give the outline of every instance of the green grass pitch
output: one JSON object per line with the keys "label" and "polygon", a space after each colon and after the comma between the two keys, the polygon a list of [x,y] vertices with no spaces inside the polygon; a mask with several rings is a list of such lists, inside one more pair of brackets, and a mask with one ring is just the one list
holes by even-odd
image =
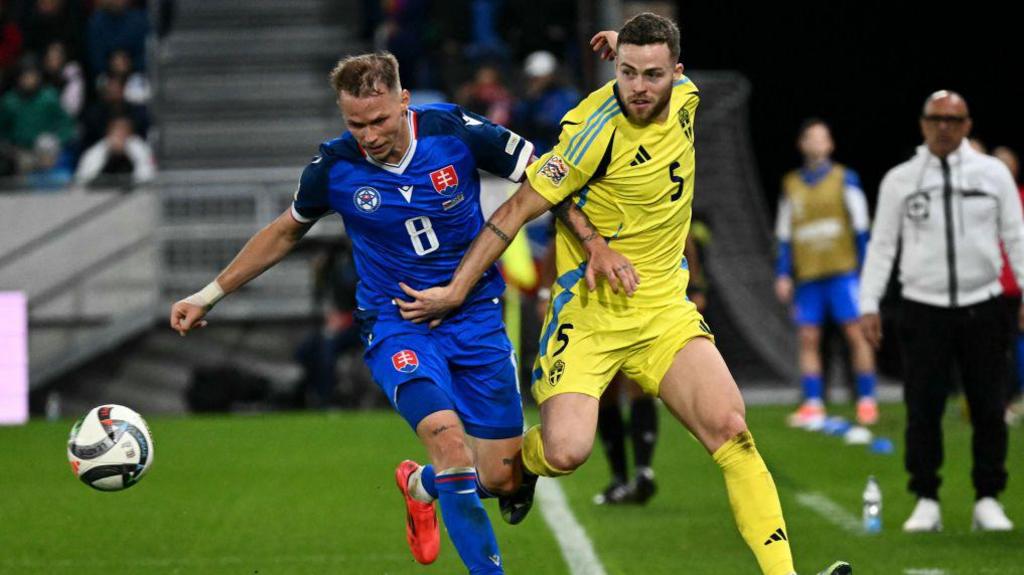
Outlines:
{"label": "green grass pitch", "polygon": [[[464,572],[446,535],[438,562],[426,568],[414,563],[404,541],[404,511],[393,481],[393,468],[403,457],[423,458],[423,451],[402,421],[393,413],[375,412],[150,419],[155,445],[155,465],[140,484],[124,492],[102,494],[74,480],[63,452],[70,421],[0,429],[0,574],[104,573],[181,574],[448,574]],[[784,428],[785,408],[756,406],[747,413],[750,425],[778,485],[799,570],[806,575],[839,557],[853,562],[857,574],[943,573],[947,574],[1024,573],[1024,537],[1021,530],[1006,534],[971,533],[970,429],[954,409],[946,418],[945,484],[942,491],[945,533],[909,536],[898,529],[912,507],[901,462],[902,406],[884,406],[879,432],[896,440],[897,453],[885,456],[843,445],[838,438]],[[662,436],[654,459],[660,493],[645,507],[596,508],[589,500],[607,481],[607,467],[599,451],[575,475],[559,480],[609,575],[646,573],[719,574],[757,573],[756,565],[734,527],[719,471],[701,447],[665,411],[661,415]],[[536,509],[523,525],[511,528],[501,522],[494,502],[488,502],[509,574],[562,574],[568,572],[551,532]],[[860,493],[869,474],[878,476],[884,495],[884,533],[869,536],[842,527],[843,521],[860,515]],[[1024,527],[1022,430],[1011,430],[1010,486],[1002,499],[1011,518]],[[813,509],[822,500],[838,506],[825,514]]]}

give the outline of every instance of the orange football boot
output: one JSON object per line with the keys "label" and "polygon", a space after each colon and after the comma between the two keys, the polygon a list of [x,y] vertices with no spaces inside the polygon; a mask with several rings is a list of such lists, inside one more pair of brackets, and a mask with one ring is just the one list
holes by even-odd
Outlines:
{"label": "orange football boot", "polygon": [[440,543],[440,531],[433,503],[425,503],[412,497],[408,486],[409,478],[420,466],[415,461],[405,460],[396,468],[395,477],[398,487],[404,497],[407,515],[406,528],[406,537],[411,551],[417,562],[425,565],[433,563],[438,558]]}

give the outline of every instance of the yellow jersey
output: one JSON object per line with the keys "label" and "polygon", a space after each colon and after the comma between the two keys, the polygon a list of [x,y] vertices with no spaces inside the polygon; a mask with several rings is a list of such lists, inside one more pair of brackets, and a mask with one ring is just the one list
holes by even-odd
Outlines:
{"label": "yellow jersey", "polygon": [[[528,167],[527,176],[532,187],[551,203],[557,204],[570,196],[612,248],[629,259],[637,270],[641,282],[632,299],[612,292],[606,280],[601,281],[593,295],[600,304],[622,308],[653,308],[680,301],[685,297],[688,273],[683,251],[691,219],[695,169],[694,138],[694,118],[699,99],[698,90],[686,76],[674,80],[667,120],[640,125],[628,119],[614,80],[593,92],[562,118],[562,129],[557,146]],[[553,290],[571,290],[584,299],[592,296],[580,280],[586,264],[586,253],[571,231],[558,222],[556,237],[556,262],[559,278]]]}

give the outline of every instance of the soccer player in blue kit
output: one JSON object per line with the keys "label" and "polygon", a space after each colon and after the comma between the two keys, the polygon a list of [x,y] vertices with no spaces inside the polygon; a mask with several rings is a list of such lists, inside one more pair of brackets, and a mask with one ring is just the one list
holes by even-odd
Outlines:
{"label": "soccer player in blue kit", "polygon": [[440,535],[432,501],[438,500],[450,538],[471,574],[504,573],[500,553],[480,497],[516,494],[521,479],[517,455],[521,447],[523,419],[514,351],[504,329],[500,300],[505,285],[494,265],[487,271],[463,307],[433,327],[402,320],[395,298],[406,299],[403,288],[422,289],[449,281],[470,244],[483,227],[478,169],[519,182],[533,154],[533,146],[516,134],[450,104],[409,107],[409,93],[400,87],[397,60],[387,52],[348,57],[339,62],[330,77],[349,131],[321,145],[320,152],[303,171],[292,207],[251,238],[232,262],[207,287],[172,306],[170,326],[182,334],[206,324],[202,317],[220,300],[281,260],[318,219],[332,212],[340,214],[351,239],[360,280],[357,296],[366,360],[378,385],[426,446],[432,466],[405,461],[396,469],[396,479],[406,501],[408,542],[417,561],[426,564],[437,559]]}

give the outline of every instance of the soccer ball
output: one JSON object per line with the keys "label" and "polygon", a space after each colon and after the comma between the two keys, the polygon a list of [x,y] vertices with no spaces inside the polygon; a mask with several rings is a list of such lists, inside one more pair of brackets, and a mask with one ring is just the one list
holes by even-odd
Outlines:
{"label": "soccer ball", "polygon": [[153,460],[153,443],[149,429],[142,417],[130,408],[111,404],[94,408],[74,425],[70,433],[67,451],[72,470],[81,481],[93,488],[104,491],[115,491],[125,489],[137,483],[151,467]]}

